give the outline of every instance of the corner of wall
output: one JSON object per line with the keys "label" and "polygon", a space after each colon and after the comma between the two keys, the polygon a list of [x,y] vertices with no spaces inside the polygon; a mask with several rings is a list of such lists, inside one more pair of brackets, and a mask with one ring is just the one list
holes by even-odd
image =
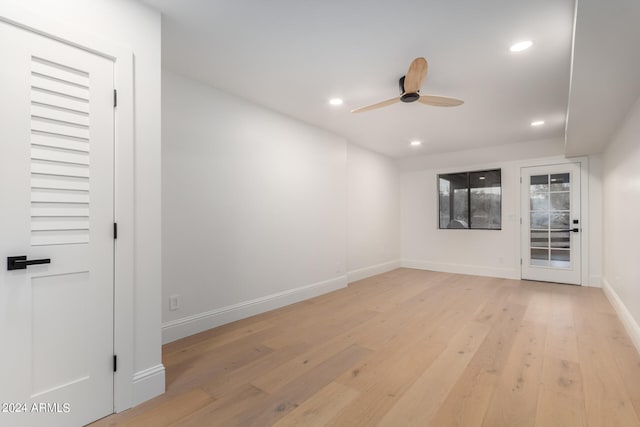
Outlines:
{"label": "corner of wall", "polygon": [[366,267],[354,270],[347,272],[347,276],[348,284],[359,280],[365,279],[372,276],[385,273],[396,269],[401,267],[401,261],[398,259],[379,264]]}
{"label": "corner of wall", "polygon": [[132,405],[135,406],[162,394],[165,392],[165,369],[163,364],[159,364],[149,368],[135,373],[132,378],[133,388],[133,398]]}
{"label": "corner of wall", "polygon": [[602,288],[603,286],[603,281],[601,276],[599,275],[590,275],[589,278],[588,282],[583,284],[583,286],[589,287]]}
{"label": "corner of wall", "polygon": [[343,275],[327,280],[246,301],[171,321],[162,324],[162,340],[164,344],[229,323],[292,304],[346,287],[347,283],[347,276]]}
{"label": "corner of wall", "polygon": [[520,280],[520,271],[509,268],[495,268],[476,265],[469,265],[454,263],[437,262],[426,260],[420,260],[402,259],[401,266],[405,268],[409,268],[450,273],[502,278]]}
{"label": "corner of wall", "polygon": [[637,350],[640,352],[640,326],[633,317],[621,299],[605,277],[603,280],[603,291],[614,308]]}

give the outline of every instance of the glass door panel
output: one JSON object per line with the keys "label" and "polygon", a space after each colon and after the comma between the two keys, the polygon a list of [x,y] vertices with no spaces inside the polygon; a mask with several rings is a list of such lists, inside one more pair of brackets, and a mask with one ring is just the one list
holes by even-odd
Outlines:
{"label": "glass door panel", "polygon": [[570,268],[570,257],[571,241],[567,238],[571,212],[570,197],[570,174],[548,174],[531,175],[529,180],[530,232],[531,239],[530,254],[530,265],[560,268]]}
{"label": "glass door panel", "polygon": [[573,230],[579,231],[579,164],[568,164],[540,167],[522,168],[522,207],[523,227],[522,234],[523,250],[522,277],[534,280],[553,281],[564,283],[580,283],[579,260],[580,235]]}

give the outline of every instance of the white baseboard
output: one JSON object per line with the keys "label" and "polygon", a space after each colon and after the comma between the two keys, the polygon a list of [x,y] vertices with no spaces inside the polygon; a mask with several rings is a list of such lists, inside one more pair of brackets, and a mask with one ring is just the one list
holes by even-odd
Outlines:
{"label": "white baseboard", "polygon": [[640,353],[640,326],[637,321],[633,317],[616,292],[611,286],[605,277],[603,280],[603,290],[608,299],[613,306],[636,348]]}
{"label": "white baseboard", "polygon": [[350,283],[355,281],[360,280],[379,274],[385,273],[401,267],[401,260],[394,260],[387,262],[354,270],[347,272],[348,282]]}
{"label": "white baseboard", "polygon": [[162,324],[162,339],[164,344],[225,324],[288,305],[346,287],[347,283],[347,276],[343,275],[329,280],[246,301],[175,320]]}
{"label": "white baseboard", "polygon": [[461,274],[463,274],[503,278],[519,280],[520,278],[520,271],[509,268],[489,268],[483,266],[436,262],[420,260],[401,260],[401,267],[443,272]]}
{"label": "white baseboard", "polygon": [[162,363],[152,367],[135,373],[133,377],[133,399],[132,406],[135,406],[161,394],[165,393],[165,369]]}

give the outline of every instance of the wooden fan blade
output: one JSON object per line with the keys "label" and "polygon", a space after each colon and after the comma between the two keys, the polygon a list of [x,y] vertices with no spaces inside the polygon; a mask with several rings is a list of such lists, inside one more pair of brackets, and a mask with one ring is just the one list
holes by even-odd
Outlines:
{"label": "wooden fan blade", "polygon": [[426,59],[422,57],[419,57],[413,60],[406,74],[404,82],[404,91],[407,93],[417,93],[420,89],[426,77],[427,73],[428,65]]}
{"label": "wooden fan blade", "polygon": [[398,97],[387,100],[374,104],[362,107],[352,110],[351,109],[351,113],[357,113],[364,112],[372,110],[391,105],[400,101],[400,97]]}
{"label": "wooden fan blade", "polygon": [[464,101],[457,99],[449,97],[432,95],[421,95],[418,101],[424,104],[433,106],[446,107],[450,107],[462,105]]}

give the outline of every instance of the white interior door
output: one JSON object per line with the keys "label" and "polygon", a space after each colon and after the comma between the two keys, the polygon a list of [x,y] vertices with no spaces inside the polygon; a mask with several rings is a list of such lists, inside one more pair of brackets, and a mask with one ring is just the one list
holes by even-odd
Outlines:
{"label": "white interior door", "polygon": [[521,241],[522,266],[521,273],[523,279],[572,284],[581,284],[581,229],[580,206],[580,165],[575,163],[557,165],[521,168],[521,210],[522,214]]}
{"label": "white interior door", "polygon": [[[0,22],[0,186],[0,334],[2,338],[0,402],[7,406],[0,414],[0,425],[23,426],[80,426],[113,412],[113,284],[114,257],[113,228],[114,112],[113,107],[114,63],[108,59],[35,33]],[[16,261],[8,258],[23,256]]]}

